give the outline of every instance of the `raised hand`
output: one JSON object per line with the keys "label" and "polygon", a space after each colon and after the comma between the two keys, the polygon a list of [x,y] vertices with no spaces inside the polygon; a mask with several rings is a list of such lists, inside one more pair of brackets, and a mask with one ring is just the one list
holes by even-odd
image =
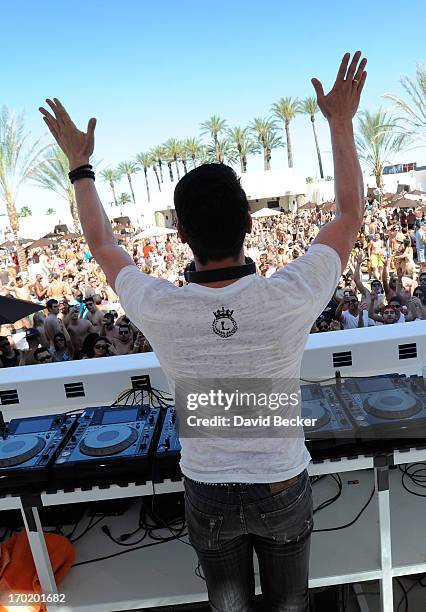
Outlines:
{"label": "raised hand", "polygon": [[361,60],[361,52],[357,51],[354,55],[349,65],[350,53],[346,53],[343,58],[333,87],[327,95],[324,94],[323,85],[318,79],[314,78],[311,81],[316,92],[318,105],[323,114],[330,123],[339,122],[344,122],[352,119],[358,109],[361,93],[364,86],[367,74],[365,68],[367,61],[366,57]]}
{"label": "raised hand", "polygon": [[40,106],[39,110],[42,114],[45,122],[56,141],[67,157],[70,165],[70,170],[89,163],[90,156],[93,154],[94,146],[94,134],[96,123],[96,118],[91,118],[88,123],[87,132],[83,132],[78,129],[72,121],[66,110],[58,99],[54,98],[53,100],[47,99],[46,101],[53,112],[53,115],[44,108]]}

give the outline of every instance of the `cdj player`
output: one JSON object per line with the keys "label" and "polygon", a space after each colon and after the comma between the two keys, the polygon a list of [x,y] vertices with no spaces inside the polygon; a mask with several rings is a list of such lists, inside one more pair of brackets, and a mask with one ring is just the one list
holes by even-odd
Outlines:
{"label": "cdj player", "polygon": [[348,379],[342,384],[336,384],[336,393],[339,399],[357,430],[357,436],[363,440],[370,439],[381,439],[426,438],[426,390],[424,379],[418,376],[407,377],[395,374],[386,376],[378,376],[370,378]]}
{"label": "cdj player", "polygon": [[154,457],[153,466],[153,482],[160,482],[166,479],[180,479],[182,476],[179,465],[181,450],[181,446],[177,435],[176,416],[176,411],[174,407],[169,407],[166,412],[164,417],[161,431]]}
{"label": "cdj player", "polygon": [[77,417],[60,414],[42,416],[11,420],[8,425],[2,428],[2,434],[0,438],[0,489],[6,493],[43,489],[43,483],[47,483],[49,476],[49,468],[59,454],[77,425]]}
{"label": "cdj player", "polygon": [[54,481],[63,485],[69,481],[75,487],[88,484],[143,482],[151,478],[150,462],[153,450],[153,440],[158,427],[160,410],[146,405],[127,405],[111,407],[87,408],[80,417],[76,430],[69,439],[53,466]]}

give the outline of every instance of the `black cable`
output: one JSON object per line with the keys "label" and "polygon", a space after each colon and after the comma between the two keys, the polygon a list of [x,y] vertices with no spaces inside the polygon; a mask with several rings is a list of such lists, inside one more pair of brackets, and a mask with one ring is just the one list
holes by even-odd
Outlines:
{"label": "black cable", "polygon": [[[408,593],[409,591],[405,588],[403,584],[399,578],[395,577],[395,581],[399,586],[402,591],[403,595],[397,606],[396,612],[399,612],[402,602],[406,603],[405,604],[405,611],[403,612],[408,612]],[[415,584],[408,590],[411,590],[417,584]]]}
{"label": "black cable", "polygon": [[313,532],[326,532],[335,531],[347,528],[353,525],[359,518],[365,510],[371,501],[374,495],[375,489],[374,487],[367,501],[353,520],[346,524],[336,527],[327,528],[319,529],[314,529]]}
{"label": "black cable", "polygon": [[92,516],[89,522],[89,523],[83,532],[78,536],[71,540],[70,540],[73,544],[79,540],[83,537],[92,529],[96,526],[103,520],[105,519],[105,515],[100,516],[97,521],[94,521],[95,516]]}
{"label": "black cable", "polygon": [[333,503],[340,497],[342,492],[343,486],[341,478],[339,474],[330,474],[328,475],[323,475],[326,476],[330,476],[337,483],[338,487],[338,492],[332,497],[319,504],[319,506],[313,510],[313,514],[314,514],[323,509],[329,506]]}
{"label": "black cable", "polygon": [[[411,483],[417,486],[422,488],[426,488],[426,462],[417,462],[419,463],[406,464],[402,467],[398,465],[398,469],[402,472],[401,483],[404,489],[409,493],[416,496],[425,498],[426,494],[419,493],[408,488],[406,481],[411,481]],[[418,467],[423,466],[425,467]]]}
{"label": "black cable", "polygon": [[76,563],[71,567],[75,567],[92,563],[110,559],[130,552],[150,547],[161,544],[161,543],[175,540],[178,538],[174,537],[164,538],[163,542],[157,541],[138,546],[122,551],[109,555],[88,560]]}

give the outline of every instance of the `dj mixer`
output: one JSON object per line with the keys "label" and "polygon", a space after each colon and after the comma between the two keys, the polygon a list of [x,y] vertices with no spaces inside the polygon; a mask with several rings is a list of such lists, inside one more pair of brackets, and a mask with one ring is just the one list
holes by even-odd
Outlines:
{"label": "dj mixer", "polygon": [[158,443],[155,452],[153,464],[153,482],[159,482],[165,479],[177,479],[181,478],[181,474],[179,464],[181,449],[176,424],[176,411],[175,407],[169,407],[165,414]]}

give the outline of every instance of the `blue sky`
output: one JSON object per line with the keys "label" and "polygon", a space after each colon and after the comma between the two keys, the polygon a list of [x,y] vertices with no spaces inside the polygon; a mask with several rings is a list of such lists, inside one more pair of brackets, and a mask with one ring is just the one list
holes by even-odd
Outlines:
{"label": "blue sky", "polygon": [[[343,52],[361,49],[368,59],[368,79],[364,91],[361,108],[375,109],[390,104],[381,97],[384,92],[403,93],[398,79],[404,74],[414,76],[417,61],[425,61],[423,5],[419,0],[410,1],[408,12],[403,3],[361,0],[356,3],[306,1],[302,2],[235,0],[208,2],[201,0],[165,0],[161,3],[137,0],[74,2],[21,0],[1,7],[3,24],[1,42],[2,68],[0,103],[26,112],[26,125],[35,138],[47,132],[37,109],[46,97],[60,97],[77,124],[85,126],[90,115],[98,118],[96,152],[101,167],[114,165],[173,137],[180,139],[199,135],[199,123],[214,114],[224,117],[230,125],[247,125],[255,116],[268,116],[272,103],[283,96],[305,97],[314,93],[310,81],[312,75],[321,79],[326,90],[331,85]],[[316,176],[318,172],[310,123],[307,117],[299,116],[292,126],[295,170],[303,176]],[[28,185],[21,191],[20,202],[38,212],[50,206],[58,210],[63,206],[58,197]],[[327,123],[318,115],[318,131],[326,174],[333,174]],[[426,162],[426,149],[419,149],[392,160]],[[283,149],[272,153],[272,168],[286,166],[286,153]],[[134,184],[137,198],[142,205],[146,197],[142,181],[139,177]],[[99,182],[101,196],[106,202],[111,199],[106,185]],[[261,155],[248,166],[254,169],[261,169]],[[124,180],[117,190],[129,191]]]}

